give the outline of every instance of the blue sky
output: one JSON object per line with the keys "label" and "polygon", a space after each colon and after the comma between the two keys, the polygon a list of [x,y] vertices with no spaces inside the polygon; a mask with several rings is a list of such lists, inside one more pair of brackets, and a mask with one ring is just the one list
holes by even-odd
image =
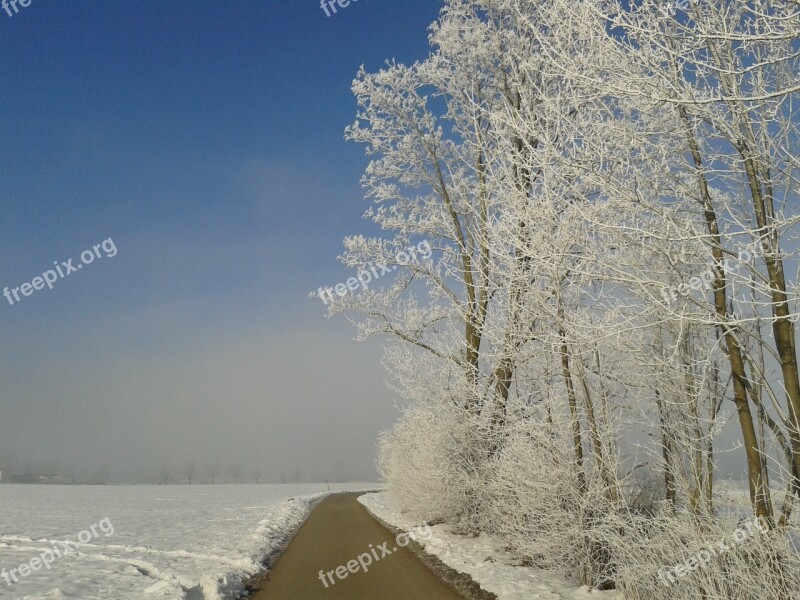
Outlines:
{"label": "blue sky", "polygon": [[349,86],[360,64],[376,71],[388,57],[410,63],[427,55],[427,29],[442,3],[428,0],[359,0],[327,18],[316,0],[124,2],[120,0],[65,2],[36,0],[10,18],[0,10],[0,201],[3,210],[0,263],[0,286],[13,288],[110,237],[118,255],[102,258],[12,306],[1,297],[0,468],[50,468],[83,473],[106,466],[121,479],[144,480],[161,465],[189,461],[262,465],[266,473],[298,467],[308,479],[372,475],[374,439],[394,419],[394,399],[384,388],[377,344],[356,345],[348,323],[324,318],[324,306],[307,292],[351,275],[335,261],[345,234],[370,232],[358,179],[367,164],[361,147],[343,142],[343,128],[352,122],[357,108]]}

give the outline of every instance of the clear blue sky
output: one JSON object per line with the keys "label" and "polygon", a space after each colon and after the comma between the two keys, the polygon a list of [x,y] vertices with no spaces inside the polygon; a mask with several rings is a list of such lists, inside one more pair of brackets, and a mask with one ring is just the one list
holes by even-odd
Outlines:
{"label": "clear blue sky", "polygon": [[359,180],[366,163],[362,147],[343,142],[343,128],[354,120],[356,105],[349,86],[360,64],[376,71],[388,57],[410,63],[427,55],[427,29],[442,4],[435,0],[358,0],[327,18],[316,0],[212,1],[34,1],[11,17],[0,9],[0,204],[2,208],[0,287],[13,288],[110,237],[119,250],[12,305],[0,297],[0,382],[0,466],[89,470],[105,465],[129,478],[146,478],[146,468],[133,469],[128,458],[155,466],[195,458],[200,462],[275,464],[296,459],[308,478],[332,477],[332,470],[370,474],[374,436],[394,419],[391,396],[383,390],[376,345],[358,348],[346,323],[326,321],[322,304],[307,292],[350,276],[336,261],[344,234],[368,232]]}

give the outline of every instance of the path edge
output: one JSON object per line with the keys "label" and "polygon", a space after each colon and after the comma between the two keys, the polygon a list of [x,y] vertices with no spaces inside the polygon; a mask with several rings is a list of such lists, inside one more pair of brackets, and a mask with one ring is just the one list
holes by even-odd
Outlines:
{"label": "path edge", "polygon": [[[466,600],[498,600],[496,595],[484,589],[468,574],[458,571],[446,564],[439,558],[426,552],[423,547],[409,536],[406,548],[412,552],[435,576],[459,594]],[[405,531],[385,521],[368,509],[365,505],[358,501],[358,497],[374,492],[365,492],[356,498],[359,505],[377,522],[396,535]]]}
{"label": "path edge", "polygon": [[261,569],[244,581],[244,589],[236,598],[236,600],[246,600],[252,597],[259,591],[264,580],[269,574],[274,566],[280,558],[321,502],[330,496],[345,492],[332,492],[313,499],[309,504],[309,509],[305,517],[299,525],[267,554],[261,562]]}

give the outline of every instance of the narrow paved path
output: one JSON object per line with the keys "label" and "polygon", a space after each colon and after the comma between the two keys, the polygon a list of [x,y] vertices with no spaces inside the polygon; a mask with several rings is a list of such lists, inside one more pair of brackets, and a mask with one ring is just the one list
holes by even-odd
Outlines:
{"label": "narrow paved path", "polygon": [[[397,547],[395,535],[377,522],[356,499],[361,493],[334,494],[324,499],[311,514],[252,599],[257,600],[464,600],[439,580],[407,549]],[[366,573],[358,560],[365,564],[370,560]],[[337,566],[340,574],[347,573],[345,578],[336,577]],[[346,570],[349,561],[351,571]]]}

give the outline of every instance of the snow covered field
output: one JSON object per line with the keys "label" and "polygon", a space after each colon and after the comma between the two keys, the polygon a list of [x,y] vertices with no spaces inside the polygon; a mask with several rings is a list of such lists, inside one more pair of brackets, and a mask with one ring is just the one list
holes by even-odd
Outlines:
{"label": "snow covered field", "polygon": [[[484,589],[495,594],[499,600],[622,600],[622,595],[614,591],[590,591],[584,586],[576,587],[563,578],[535,568],[516,566],[503,561],[509,558],[499,542],[486,535],[474,539],[451,533],[446,525],[431,526],[432,534],[430,540],[418,540],[425,550],[456,571],[468,574]],[[360,497],[359,501],[377,517],[399,529],[409,529],[419,524],[409,517],[394,510],[388,505],[385,493],[372,493]]]}
{"label": "snow covered field", "polygon": [[[120,486],[48,486],[0,484],[0,568],[7,572],[0,576],[0,598],[20,600],[56,599],[149,599],[226,600],[235,597],[242,588],[243,579],[257,571],[262,560],[303,522],[312,504],[328,490],[325,484],[271,485]],[[54,559],[48,570],[42,566],[15,582],[8,572],[23,565],[35,565],[43,552],[56,550],[65,555]],[[376,484],[331,484],[333,490],[376,489]],[[79,535],[89,542],[79,543]]]}

